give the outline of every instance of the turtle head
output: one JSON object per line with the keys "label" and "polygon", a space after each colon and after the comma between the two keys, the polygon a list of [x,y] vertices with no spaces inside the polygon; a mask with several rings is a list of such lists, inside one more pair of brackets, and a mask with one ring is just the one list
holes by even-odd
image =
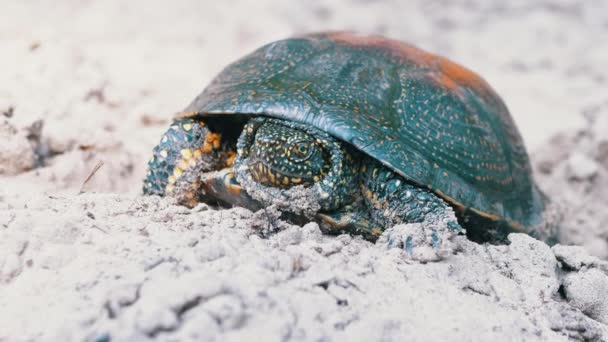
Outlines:
{"label": "turtle head", "polygon": [[247,152],[249,156],[248,167],[253,179],[263,185],[281,188],[290,188],[297,185],[308,187],[317,182],[327,175],[331,167],[330,160],[330,154],[325,150],[323,142],[305,131],[286,126],[276,122],[270,121],[260,125],[257,129]]}
{"label": "turtle head", "polygon": [[250,195],[266,205],[273,203],[277,199],[289,202],[304,197],[312,200],[322,211],[334,210],[351,201],[357,189],[356,180],[359,168],[354,160],[350,147],[326,133],[307,125],[291,121],[259,117],[250,120],[244,127],[237,143],[237,154],[232,168],[237,182]]}

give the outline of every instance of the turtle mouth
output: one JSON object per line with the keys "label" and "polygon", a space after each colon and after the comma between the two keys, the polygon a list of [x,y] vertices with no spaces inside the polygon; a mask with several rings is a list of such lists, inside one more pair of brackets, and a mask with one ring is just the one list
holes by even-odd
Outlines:
{"label": "turtle mouth", "polygon": [[244,207],[253,211],[257,211],[263,207],[261,203],[252,198],[247,192],[239,183],[236,178],[232,167],[228,167],[218,171],[204,172],[200,178],[200,201],[210,204],[219,204],[226,207],[239,206]]}
{"label": "turtle mouth", "polygon": [[252,158],[249,165],[249,171],[254,180],[255,180],[261,184],[281,188],[289,188],[293,186],[300,185],[307,187],[311,186],[313,183],[313,178],[305,176],[286,172],[283,170],[278,170],[270,165],[268,165],[258,158]]}

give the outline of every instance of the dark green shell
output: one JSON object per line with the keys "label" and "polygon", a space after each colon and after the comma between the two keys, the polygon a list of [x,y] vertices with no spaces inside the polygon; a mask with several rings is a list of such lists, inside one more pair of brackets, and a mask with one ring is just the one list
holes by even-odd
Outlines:
{"label": "dark green shell", "polygon": [[181,116],[232,114],[265,115],[309,124],[355,146],[413,182],[431,189],[457,207],[465,207],[482,216],[507,221],[514,228],[532,227],[542,222],[543,196],[534,184],[529,160],[520,135],[504,103],[485,81],[474,73],[446,59],[423,51],[405,43],[377,36],[365,36],[344,32],[319,34],[283,40],[268,44],[226,67],[198,97],[185,109]]}

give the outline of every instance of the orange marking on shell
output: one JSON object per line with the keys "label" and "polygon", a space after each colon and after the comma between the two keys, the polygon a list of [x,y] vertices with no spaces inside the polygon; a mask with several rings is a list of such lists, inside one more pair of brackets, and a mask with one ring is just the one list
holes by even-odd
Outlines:
{"label": "orange marking on shell", "polygon": [[452,80],[458,84],[470,87],[477,90],[482,90],[490,88],[486,81],[474,72],[462,66],[443,57],[439,57],[439,67],[443,74],[448,76]]}
{"label": "orange marking on shell", "polygon": [[327,38],[338,44],[360,47],[371,47],[385,50],[390,52],[394,56],[405,60],[418,66],[436,70],[438,73],[434,79],[438,84],[451,90],[459,87],[468,87],[479,91],[484,92],[490,89],[486,81],[474,72],[446,58],[422,50],[413,45],[403,42],[375,35],[362,35],[350,32],[332,32],[325,34]]}

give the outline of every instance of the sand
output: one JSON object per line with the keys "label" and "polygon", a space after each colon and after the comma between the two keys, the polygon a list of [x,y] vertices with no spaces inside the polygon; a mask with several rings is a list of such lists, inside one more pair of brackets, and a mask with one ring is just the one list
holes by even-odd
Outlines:
{"label": "sand", "polygon": [[[527,340],[608,340],[608,107],[606,62],[608,55],[608,3],[601,1],[578,2],[426,1],[399,2],[335,1],[330,4],[319,2],[238,1],[225,5],[183,0],[174,6],[159,2],[81,1],[50,2],[40,1],[4,2],[0,31],[0,187],[0,341],[41,340],[241,340],[253,336],[268,340]],[[563,212],[562,245],[551,247],[524,235],[511,234],[509,246],[478,245],[461,237],[453,240],[453,251],[436,262],[420,263],[382,241],[375,244],[350,236],[324,236],[313,222],[302,227],[279,221],[270,213],[253,213],[241,208],[221,209],[201,205],[189,210],[166,199],[139,196],[146,160],[174,112],[181,110],[226,63],[266,42],[294,34],[326,29],[352,29],[398,37],[463,63],[483,75],[505,99],[530,150],[538,182]],[[101,161],[103,166],[83,185],[91,172]]]}

